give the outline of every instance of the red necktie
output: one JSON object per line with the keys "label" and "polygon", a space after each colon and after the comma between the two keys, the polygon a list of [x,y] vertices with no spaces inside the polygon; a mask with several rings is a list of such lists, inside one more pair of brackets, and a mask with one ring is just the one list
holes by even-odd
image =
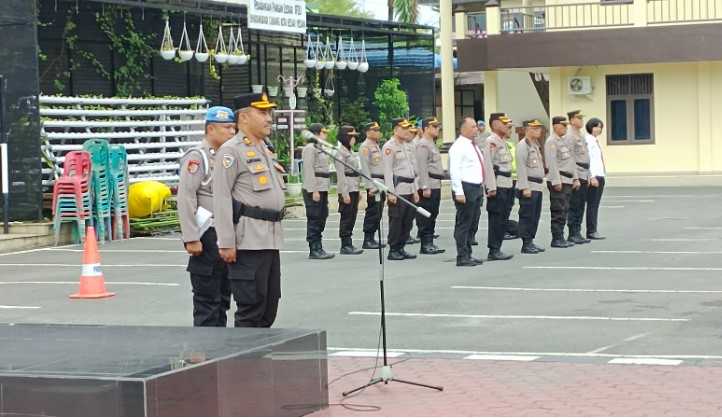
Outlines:
{"label": "red necktie", "polygon": [[606,169],[603,155],[600,144],[598,140],[599,139],[596,139],[597,145],[599,149],[600,154],[603,165],[604,174],[606,174]]}
{"label": "red necktie", "polygon": [[477,145],[476,144],[472,142],[472,144],[475,150],[480,163],[481,169],[482,179],[482,183],[485,184],[485,180],[484,163],[479,149]]}

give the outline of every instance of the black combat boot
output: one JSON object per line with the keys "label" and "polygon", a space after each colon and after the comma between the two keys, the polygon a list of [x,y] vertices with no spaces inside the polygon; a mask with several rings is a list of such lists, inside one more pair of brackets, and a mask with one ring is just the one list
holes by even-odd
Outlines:
{"label": "black combat boot", "polygon": [[545,251],[545,248],[541,247],[540,247],[532,241],[531,244],[539,253],[540,251],[540,253]]}
{"label": "black combat boot", "polygon": [[528,254],[537,254],[540,252],[534,244],[532,240],[524,240],[521,250],[521,253]]}
{"label": "black combat boot", "polygon": [[497,249],[493,250],[490,250],[487,259],[489,261],[502,261],[511,259],[514,256],[511,254],[506,254]]}
{"label": "black combat boot", "polygon": [[568,240],[574,243],[575,244],[586,244],[592,241],[590,240],[582,237],[579,231],[577,231],[573,234],[570,233]]}
{"label": "black combat boot", "polygon": [[427,254],[431,255],[443,253],[445,250],[440,248],[433,243],[433,235],[421,236],[421,247],[420,254]]}
{"label": "black combat boot", "polygon": [[559,236],[554,236],[551,242],[551,247],[556,248],[568,248],[574,245],[574,244],[567,241],[563,238],[563,235],[557,235]]}
{"label": "black combat boot", "polygon": [[325,252],[323,248],[321,243],[316,243],[310,244],[310,248],[309,259],[313,259],[322,260],[334,258],[335,256],[334,254],[330,254]]}
{"label": "black combat boot", "polygon": [[405,243],[405,244],[410,245],[416,244],[420,242],[420,240],[412,237],[411,238],[410,234]]}
{"label": "black combat boot", "polygon": [[403,254],[400,250],[400,247],[391,247],[387,257],[388,260],[398,261],[400,260],[404,260],[405,258]]}
{"label": "black combat boot", "polygon": [[371,233],[369,234],[365,234],[365,235],[362,247],[364,249],[373,249],[384,248],[386,244],[381,244],[374,239],[374,235],[375,234]]}
{"label": "black combat boot", "polygon": [[405,260],[406,259],[413,259],[417,258],[417,255],[406,252],[404,246],[401,246],[399,250],[400,254],[402,254]]}
{"label": "black combat boot", "polygon": [[342,246],[340,250],[340,254],[347,255],[355,255],[363,253],[363,250],[357,248],[352,245],[352,239],[353,238],[350,237],[346,238],[342,238]]}

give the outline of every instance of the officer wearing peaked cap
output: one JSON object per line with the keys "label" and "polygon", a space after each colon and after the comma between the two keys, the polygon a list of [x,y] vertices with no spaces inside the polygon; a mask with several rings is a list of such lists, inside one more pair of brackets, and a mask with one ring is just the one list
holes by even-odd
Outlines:
{"label": "officer wearing peaked cap", "polygon": [[269,111],[277,106],[262,93],[251,93],[235,97],[235,118],[238,128],[238,134],[222,146],[217,153],[221,159],[221,166],[216,169],[213,201],[216,212],[215,220],[221,257],[228,263],[232,292],[237,306],[234,323],[236,327],[269,327],[274,323],[281,294],[280,250],[283,240],[282,221],[284,204],[284,183],[282,177],[282,168],[273,160],[273,156],[263,140],[270,132],[272,121]]}
{"label": "officer wearing peaked cap", "polygon": [[[340,145],[337,150],[335,156],[335,166],[338,180],[337,185],[340,218],[339,233],[342,243],[340,254],[353,255],[360,254],[364,251],[353,246],[352,237],[353,231],[357,217],[359,200],[359,177],[358,173],[349,167],[352,167],[358,170],[358,161],[352,149],[355,143],[358,134],[353,126],[341,126],[337,139]],[[339,162],[344,161],[346,164]]]}
{"label": "officer wearing peaked cap", "polygon": [[441,181],[444,177],[440,154],[435,142],[439,135],[441,123],[434,117],[428,117],[421,120],[421,138],[416,146],[415,153],[418,171],[419,199],[419,205],[430,213],[432,217],[428,218],[417,213],[416,221],[421,241],[421,254],[438,254],[446,251],[435,245],[434,240],[436,221],[439,211],[441,199]]}
{"label": "officer wearing peaked cap", "polygon": [[509,127],[511,120],[507,118],[505,114],[495,113],[490,116],[489,121],[492,131],[484,149],[484,159],[486,179],[488,223],[488,236],[487,245],[489,249],[488,261],[512,259],[513,255],[500,252],[506,230],[506,223],[505,218],[509,203],[509,194],[513,193],[512,168],[512,157],[504,139],[508,135]]}
{"label": "officer wearing peaked cap", "polygon": [[[206,114],[205,136],[201,144],[185,153],[180,162],[180,177],[178,191],[178,208],[182,237],[186,250],[190,255],[187,270],[190,274],[193,296],[193,326],[216,326],[225,327],[227,323],[226,311],[230,308],[230,298],[231,292],[227,266],[221,258],[218,250],[216,230],[212,225],[213,203],[213,175],[218,149],[236,133],[232,110],[226,107],[217,106],[209,108]],[[202,217],[203,221],[199,224],[197,217]]]}
{"label": "officer wearing peaked cap", "polygon": [[566,133],[569,122],[565,116],[558,116],[552,118],[552,132],[545,144],[545,158],[547,173],[547,184],[550,194],[551,226],[552,238],[551,246],[555,248],[569,248],[575,244],[564,240],[564,232],[572,189],[578,189],[580,185],[572,152],[562,138]]}
{"label": "officer wearing peaked cap", "polygon": [[518,212],[519,218],[518,232],[523,242],[521,252],[528,254],[536,254],[546,250],[533,242],[537,232],[542,208],[542,198],[544,178],[544,163],[538,140],[541,135],[542,123],[537,119],[523,121],[525,136],[516,146],[517,175],[517,191],[519,202],[519,208]]}
{"label": "officer wearing peaked cap", "polygon": [[[372,122],[365,125],[363,128],[366,138],[359,148],[359,157],[363,173],[367,176],[382,182],[384,181],[384,165],[381,148],[378,142],[381,137],[380,125],[376,122]],[[367,203],[363,224],[364,240],[362,248],[367,249],[377,249],[386,245],[375,241],[375,235],[378,230],[383,211],[384,203],[386,199],[386,193],[380,191],[369,181],[365,179]]]}
{"label": "officer wearing peaked cap", "polygon": [[568,132],[564,139],[568,147],[572,152],[573,157],[576,167],[575,167],[580,183],[580,187],[571,193],[567,223],[569,231],[568,241],[578,244],[585,244],[592,241],[581,236],[581,226],[584,215],[586,199],[587,194],[590,163],[590,157],[584,133],[582,131],[584,124],[584,116],[578,109],[567,113],[570,124]]}
{"label": "officer wearing peaked cap", "polygon": [[[329,165],[327,155],[323,152],[319,143],[308,143],[302,151],[303,171],[303,196],[306,209],[307,225],[307,234],[306,239],[309,246],[309,259],[316,259],[321,260],[334,258],[334,254],[325,253],[322,242],[322,235],[325,229],[328,216],[328,194],[330,183]],[[326,141],[329,130],[319,123],[314,123],[309,126],[309,131],[321,139]]]}

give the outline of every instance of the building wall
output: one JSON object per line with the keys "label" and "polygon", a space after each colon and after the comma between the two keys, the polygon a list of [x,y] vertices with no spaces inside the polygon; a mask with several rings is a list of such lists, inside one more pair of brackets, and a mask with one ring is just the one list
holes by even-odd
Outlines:
{"label": "building wall", "polygon": [[[654,74],[654,144],[622,145],[608,145],[606,128],[599,140],[603,147],[608,172],[612,174],[621,173],[722,173],[722,144],[712,136],[716,131],[717,116],[722,110],[722,61],[711,62],[587,67],[572,67],[552,68],[550,72],[550,108],[552,115],[561,115],[572,110],[580,109],[589,117],[599,117],[607,124],[606,75],[650,73]],[[586,75],[591,77],[594,92],[589,96],[574,96],[567,94],[567,78],[575,75]]]}
{"label": "building wall", "polygon": [[491,113],[499,111],[504,111],[514,121],[516,126],[521,126],[521,121],[536,118],[548,125],[549,120],[541,100],[528,72],[518,71],[505,71],[498,73],[499,90],[501,93],[498,99],[498,108],[487,107],[485,118]]}

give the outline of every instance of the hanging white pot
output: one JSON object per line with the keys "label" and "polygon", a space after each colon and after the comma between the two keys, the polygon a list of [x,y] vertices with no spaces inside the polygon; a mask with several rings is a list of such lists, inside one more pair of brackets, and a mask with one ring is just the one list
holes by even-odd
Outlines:
{"label": "hanging white pot", "polygon": [[197,61],[202,63],[207,61],[209,57],[209,52],[206,40],[204,34],[202,21],[199,28],[199,35],[197,43],[195,57]]}
{"label": "hanging white pot", "polygon": [[233,28],[231,26],[230,31],[227,50],[228,52],[227,63],[231,65],[236,65],[239,61],[239,56],[235,52],[235,45],[236,41]]}
{"label": "hanging white pot", "polygon": [[253,94],[254,93],[262,93],[263,91],[263,85],[253,85],[251,86]]}
{"label": "hanging white pot", "polygon": [[219,32],[214,51],[214,58],[216,62],[221,64],[226,62],[228,59],[228,53],[225,44],[222,28],[222,24],[219,24]]}
{"label": "hanging white pot", "polygon": [[193,58],[194,51],[191,48],[191,47],[187,30],[187,24],[185,18],[185,13],[184,15],[184,23],[182,35],[179,45],[179,49],[178,53],[181,61],[188,61]]}
{"label": "hanging white pot", "polygon": [[285,98],[286,97],[290,97],[293,93],[293,88],[291,87],[284,86],[283,90]]}
{"label": "hanging white pot", "polygon": [[169,21],[166,19],[164,32],[161,47],[160,53],[162,57],[166,60],[170,60],[174,59],[176,55],[176,51],[173,42],[170,30]]}
{"label": "hanging white pot", "polygon": [[315,47],[312,47],[313,44],[310,33],[307,36],[307,44],[306,55],[304,61],[304,65],[308,68],[315,68],[316,62],[316,51]]}
{"label": "hanging white pot", "polygon": [[299,98],[305,98],[307,95],[308,88],[306,87],[297,87],[297,94]]}
{"label": "hanging white pot", "polygon": [[325,49],[321,41],[320,36],[318,34],[316,44],[316,59],[315,68],[319,70],[323,69],[325,66],[327,58],[325,54]]}
{"label": "hanging white pot", "polygon": [[337,69],[342,70],[346,69],[347,65],[347,59],[342,37],[339,37],[339,42],[338,47],[336,53],[336,61],[335,65]]}
{"label": "hanging white pot", "polygon": [[335,92],[335,88],[333,80],[333,73],[329,73],[329,75],[325,82],[324,93],[326,96],[331,97]]}
{"label": "hanging white pot", "polygon": [[239,17],[239,26],[233,53],[238,56],[238,60],[237,65],[243,65],[248,62],[248,55],[246,55],[243,44],[241,23]]}
{"label": "hanging white pot", "polygon": [[333,89],[324,89],[324,94],[329,97],[333,96],[335,92],[335,90]]}
{"label": "hanging white pot", "polygon": [[362,48],[361,50],[359,62],[358,69],[359,72],[364,73],[368,71],[369,67],[368,60],[367,60],[365,44],[365,40],[366,39],[362,40]]}
{"label": "hanging white pot", "polygon": [[355,48],[354,39],[352,38],[350,42],[348,57],[347,68],[350,70],[357,70],[359,62],[357,52]]}
{"label": "hanging white pot", "polygon": [[335,64],[335,57],[330,45],[330,40],[328,36],[327,35],[326,42],[324,53],[324,54],[326,58],[325,66],[324,64],[325,69],[330,70],[334,68]]}
{"label": "hanging white pot", "polygon": [[279,87],[277,86],[269,86],[268,88],[268,92],[269,96],[274,97],[275,97],[278,95],[278,91]]}

